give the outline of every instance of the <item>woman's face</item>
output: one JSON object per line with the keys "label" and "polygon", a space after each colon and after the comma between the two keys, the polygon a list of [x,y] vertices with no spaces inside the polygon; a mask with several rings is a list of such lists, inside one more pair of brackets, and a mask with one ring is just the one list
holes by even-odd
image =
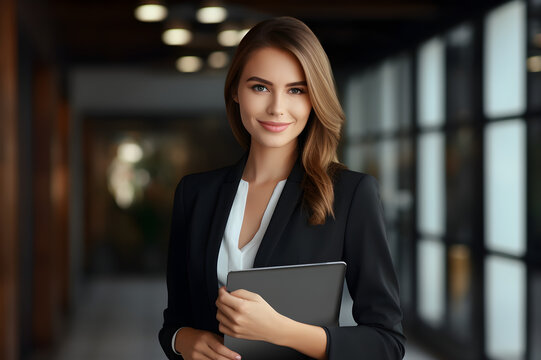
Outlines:
{"label": "woman's face", "polygon": [[297,138],[306,125],[312,108],[309,96],[304,72],[296,57],[286,51],[271,47],[267,47],[254,51],[248,58],[240,77],[237,95],[233,98],[239,104],[242,123],[251,136],[251,145],[276,148],[287,146],[296,146]]}

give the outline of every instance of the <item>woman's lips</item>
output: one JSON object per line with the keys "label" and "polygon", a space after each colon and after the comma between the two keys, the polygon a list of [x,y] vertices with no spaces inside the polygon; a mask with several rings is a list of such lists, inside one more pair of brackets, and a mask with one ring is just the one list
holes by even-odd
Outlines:
{"label": "woman's lips", "polygon": [[273,132],[280,132],[285,130],[291,123],[271,122],[258,121],[266,130]]}

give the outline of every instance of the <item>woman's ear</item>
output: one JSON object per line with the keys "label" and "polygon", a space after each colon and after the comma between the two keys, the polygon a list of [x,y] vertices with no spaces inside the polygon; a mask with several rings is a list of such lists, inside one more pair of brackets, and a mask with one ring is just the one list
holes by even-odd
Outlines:
{"label": "woman's ear", "polygon": [[233,97],[234,102],[238,103],[238,95],[237,94],[233,94],[232,99]]}

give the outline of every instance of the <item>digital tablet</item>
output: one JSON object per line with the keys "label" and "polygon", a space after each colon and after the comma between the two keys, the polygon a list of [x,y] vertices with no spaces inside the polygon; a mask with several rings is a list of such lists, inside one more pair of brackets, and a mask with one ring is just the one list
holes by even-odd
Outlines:
{"label": "digital tablet", "polygon": [[[257,293],[262,296],[278,313],[300,322],[320,326],[338,326],[341,301],[346,265],[345,261],[260,268],[229,272],[226,287],[229,292],[242,289]],[[307,359],[307,357],[291,349],[264,342],[232,338],[226,335],[223,343],[229,348],[239,353],[244,360],[297,359]]]}

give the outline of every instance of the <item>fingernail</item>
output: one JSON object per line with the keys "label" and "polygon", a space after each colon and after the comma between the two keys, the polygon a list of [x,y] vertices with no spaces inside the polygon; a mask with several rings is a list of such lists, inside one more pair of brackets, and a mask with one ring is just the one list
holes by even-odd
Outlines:
{"label": "fingernail", "polygon": [[241,356],[239,355],[238,355],[234,358],[237,360],[241,360]]}

